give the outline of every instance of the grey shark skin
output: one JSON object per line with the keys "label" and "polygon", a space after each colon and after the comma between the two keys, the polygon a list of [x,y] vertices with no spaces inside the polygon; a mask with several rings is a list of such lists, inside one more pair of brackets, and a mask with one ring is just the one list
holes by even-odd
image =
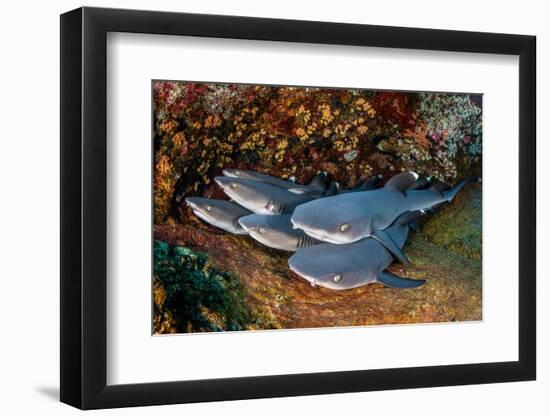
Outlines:
{"label": "grey shark skin", "polygon": [[239,223],[244,230],[253,238],[264,245],[272,248],[287,251],[295,251],[301,248],[317,244],[322,242],[312,238],[300,229],[294,229],[290,221],[290,214],[277,216],[256,214],[252,214],[240,218]]}
{"label": "grey shark skin", "polygon": [[425,190],[407,190],[418,178],[417,174],[410,172],[404,172],[393,177],[383,188],[371,191],[340,194],[327,198],[308,202],[297,207],[291,218],[293,225],[303,230],[312,237],[327,242],[337,244],[347,244],[356,242],[367,237],[374,237],[382,243],[403,263],[409,262],[405,256],[384,230],[388,227],[402,214],[409,211],[425,210],[445,202],[451,201],[458,192],[468,183],[475,179],[467,179],[460,182],[448,191],[442,192],[435,186]]}
{"label": "grey shark skin", "polygon": [[248,234],[240,225],[238,221],[240,217],[249,215],[251,212],[233,202],[223,200],[219,200],[200,197],[187,197],[185,200],[187,205],[191,207],[195,215],[213,226],[233,234]]}
{"label": "grey shark skin", "polygon": [[228,177],[216,177],[215,181],[231,199],[254,213],[258,214],[273,215],[288,214],[292,213],[297,206],[318,197],[310,194],[297,194],[290,191],[274,185],[247,179]]}
{"label": "grey shark skin", "polygon": [[326,179],[326,175],[323,173],[316,175],[308,185],[302,185],[286,180],[249,170],[233,169],[225,169],[222,171],[224,176],[234,178],[249,179],[277,186],[285,189],[292,190],[291,192],[302,193],[322,193],[327,188]]}
{"label": "grey shark skin", "polygon": [[[290,269],[308,281],[313,286],[320,286],[335,290],[347,290],[375,282],[379,282],[388,287],[397,288],[415,288],[424,284],[426,280],[413,280],[396,276],[385,270],[393,261],[393,257],[385,247],[378,241],[372,238],[367,238],[360,241],[346,245],[336,245],[325,243],[300,249],[288,261]],[[408,225],[397,224],[387,229],[388,233],[399,247],[403,246],[408,233]]]}

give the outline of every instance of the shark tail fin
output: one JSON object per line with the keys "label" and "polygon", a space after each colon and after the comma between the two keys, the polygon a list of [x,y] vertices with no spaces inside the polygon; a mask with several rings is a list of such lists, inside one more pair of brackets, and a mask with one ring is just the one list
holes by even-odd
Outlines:
{"label": "shark tail fin", "polygon": [[476,177],[471,177],[473,178],[468,178],[464,179],[450,189],[442,193],[446,201],[450,201],[462,190],[464,186],[470,183],[474,183],[480,181],[480,179]]}
{"label": "shark tail fin", "polygon": [[426,280],[416,280],[405,278],[399,277],[393,274],[388,271],[383,271],[378,275],[377,281],[387,287],[394,288],[404,289],[409,288],[416,288],[421,286],[425,284]]}

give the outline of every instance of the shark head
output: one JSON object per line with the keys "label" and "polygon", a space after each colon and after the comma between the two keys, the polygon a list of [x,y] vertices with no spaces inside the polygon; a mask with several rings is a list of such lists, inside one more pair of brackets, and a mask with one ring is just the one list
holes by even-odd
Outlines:
{"label": "shark head", "polygon": [[244,230],[253,238],[263,244],[269,247],[284,250],[295,250],[298,242],[298,232],[292,229],[290,221],[290,215],[271,216],[271,215],[252,214],[240,218],[239,223]]}
{"label": "shark head", "polygon": [[233,233],[244,233],[244,232],[238,223],[238,218],[245,215],[250,214],[251,213],[247,210],[230,201],[213,199],[200,197],[187,197],[185,200],[186,204],[192,209],[194,214],[198,217],[210,224],[217,227]]}
{"label": "shark head", "polygon": [[201,197],[186,197],[185,200],[186,204],[190,207],[197,216],[198,217],[212,224],[219,219],[223,217],[223,210],[216,204],[210,199]]}
{"label": "shark head", "polygon": [[263,184],[252,180],[233,177],[227,177],[223,176],[221,177],[216,177],[215,181],[229,197],[238,202],[245,200],[253,200],[263,195],[262,188]]}
{"label": "shark head", "polygon": [[310,197],[297,196],[287,190],[272,184],[262,182],[250,179],[236,178],[223,176],[215,178],[216,183],[223,189],[227,196],[242,206],[255,213],[268,215],[281,214],[286,204],[292,203],[296,205],[300,199],[307,201]]}
{"label": "shark head", "polygon": [[[318,286],[336,290],[344,290],[354,288],[376,280],[376,268],[357,268],[363,263],[357,262],[346,255],[346,251],[350,256],[349,249],[341,245],[321,244],[304,248],[298,251],[289,259],[288,263],[291,270],[306,280],[313,286]],[[358,248],[355,254],[351,253],[352,257],[357,256],[365,256],[362,250]]]}
{"label": "shark head", "polygon": [[370,234],[371,230],[371,218],[359,207],[354,205],[350,206],[336,196],[311,201],[298,206],[291,217],[291,221],[294,227],[301,229],[310,236],[319,240],[335,244],[346,244],[355,242],[362,239]]}
{"label": "shark head", "polygon": [[232,178],[240,178],[242,174],[246,171],[241,170],[234,168],[236,169],[224,169],[222,172],[224,176]]}

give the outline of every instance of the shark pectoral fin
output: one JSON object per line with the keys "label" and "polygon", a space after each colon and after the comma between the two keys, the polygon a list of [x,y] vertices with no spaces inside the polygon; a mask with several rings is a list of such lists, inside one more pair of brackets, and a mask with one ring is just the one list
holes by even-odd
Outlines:
{"label": "shark pectoral fin", "polygon": [[408,172],[403,172],[392,177],[385,185],[385,187],[390,187],[395,189],[404,193],[415,183],[418,178],[418,174],[411,171],[406,171]]}
{"label": "shark pectoral fin", "polygon": [[391,252],[401,263],[405,264],[409,264],[409,260],[403,252],[399,247],[392,239],[386,231],[381,230],[377,230],[372,233],[372,237],[379,241],[379,242],[385,246],[387,250]]}
{"label": "shark pectoral fin", "polygon": [[377,281],[385,286],[392,288],[402,288],[400,289],[409,288],[414,288],[419,287],[425,284],[426,280],[416,280],[405,278],[399,277],[387,271],[383,271],[378,275]]}

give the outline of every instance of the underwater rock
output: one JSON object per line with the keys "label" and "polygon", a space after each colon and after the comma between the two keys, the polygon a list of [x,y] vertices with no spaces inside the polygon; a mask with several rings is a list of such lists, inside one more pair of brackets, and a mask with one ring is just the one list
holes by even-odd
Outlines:
{"label": "underwater rock", "polygon": [[[233,302],[239,302],[256,313],[256,321],[249,325],[249,329],[291,328],[306,328],[404,323],[417,323],[482,320],[481,287],[481,262],[461,256],[426,240],[421,233],[412,234],[404,250],[412,263],[405,268],[397,263],[388,268],[393,274],[427,281],[420,291],[407,291],[386,288],[377,283],[345,291],[336,291],[320,287],[312,288],[309,283],[292,272],[288,267],[288,253],[267,248],[250,237],[218,233],[211,228],[176,224],[172,225],[158,225],[154,227],[154,237],[175,246],[184,246],[190,250],[208,255],[209,265],[219,271],[228,271],[240,281],[243,289],[242,296],[233,298]],[[167,328],[173,333],[175,324]],[[162,332],[161,321],[156,329]],[[162,295],[160,290],[155,295]]]}

